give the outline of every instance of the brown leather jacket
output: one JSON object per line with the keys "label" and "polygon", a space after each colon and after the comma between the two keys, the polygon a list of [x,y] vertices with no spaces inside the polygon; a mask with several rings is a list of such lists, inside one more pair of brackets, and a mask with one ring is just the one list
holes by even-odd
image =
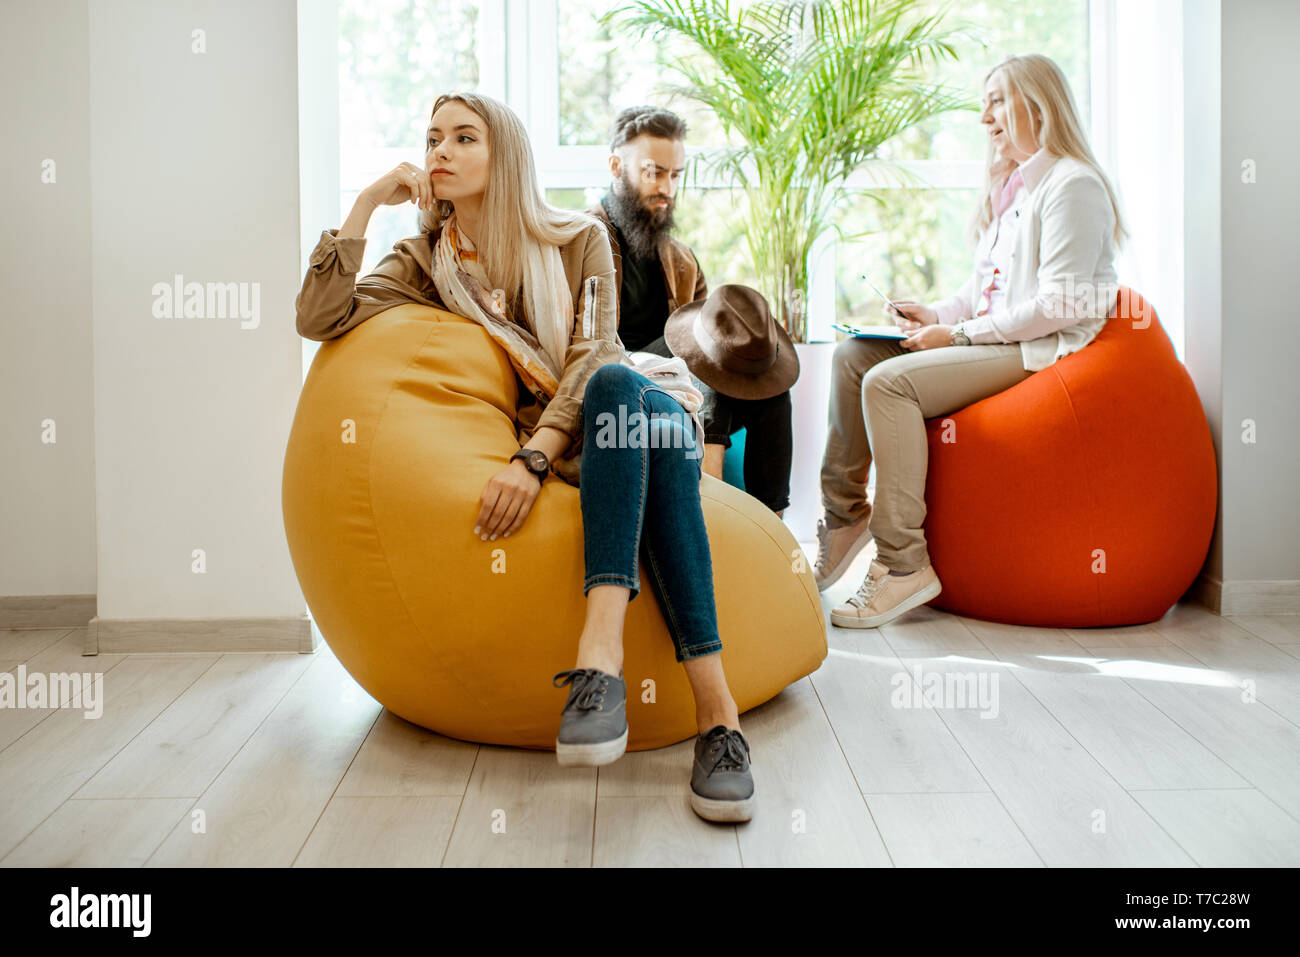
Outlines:
{"label": "brown leather jacket", "polygon": [[[570,435],[570,447],[553,465],[555,472],[571,485],[578,485],[583,431],[582,405],[587,382],[599,366],[618,361],[626,355],[616,335],[618,297],[613,288],[613,268],[605,229],[594,223],[558,251],[575,305],[575,322],[556,396],[548,400],[544,392],[535,395],[520,382],[516,425],[522,446],[539,427],[550,426]],[[325,230],[309,261],[310,265],[296,300],[298,334],[321,342],[341,335],[378,313],[401,303],[414,302],[445,309],[433,282],[433,247],[439,233],[401,239],[367,276],[357,278],[366,242],[362,237],[337,238],[337,230]]]}
{"label": "brown leather jacket", "polygon": [[[659,253],[667,288],[669,313],[686,304],[707,297],[707,285],[697,259],[691,249],[685,244],[668,236],[666,240],[660,247]],[[616,234],[607,212],[602,204],[598,203],[586,212],[603,222],[607,229],[614,262],[616,299],[621,303],[621,293],[623,272],[621,250]]]}

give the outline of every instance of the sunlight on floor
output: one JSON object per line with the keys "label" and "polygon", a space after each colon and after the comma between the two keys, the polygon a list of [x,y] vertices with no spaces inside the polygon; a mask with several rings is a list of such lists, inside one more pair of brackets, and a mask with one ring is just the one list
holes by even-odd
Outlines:
{"label": "sunlight on floor", "polygon": [[1221,671],[1127,658],[1119,659],[1041,655],[1044,660],[1083,664],[1094,667],[1099,674],[1116,677],[1221,687],[1236,687],[1241,683],[1229,674]]}

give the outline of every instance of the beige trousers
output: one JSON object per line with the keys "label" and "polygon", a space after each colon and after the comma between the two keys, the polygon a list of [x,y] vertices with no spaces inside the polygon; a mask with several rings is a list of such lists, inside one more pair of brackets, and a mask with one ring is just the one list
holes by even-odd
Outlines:
{"label": "beige trousers", "polygon": [[[895,340],[852,338],[840,342],[834,352],[827,443],[821,470],[822,501],[831,528],[855,523],[871,512],[868,527],[876,541],[879,560],[892,570],[909,573],[930,564],[923,528],[926,514],[925,494],[928,448],[924,420],[956,411],[976,401],[1005,390],[1033,374],[1024,369],[1019,344],[957,345],[911,353]],[[874,454],[876,485],[873,505],[866,503],[866,482]]]}

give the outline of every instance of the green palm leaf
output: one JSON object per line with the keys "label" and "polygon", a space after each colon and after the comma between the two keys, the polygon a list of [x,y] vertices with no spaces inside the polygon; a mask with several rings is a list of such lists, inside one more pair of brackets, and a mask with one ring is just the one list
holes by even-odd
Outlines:
{"label": "green palm leaf", "polygon": [[[833,226],[832,214],[850,174],[867,164],[889,172],[889,165],[874,157],[881,146],[904,131],[945,111],[971,108],[975,103],[961,92],[927,81],[928,71],[943,61],[957,59],[955,41],[968,35],[941,27],[947,9],[928,16],[917,15],[918,0],[757,0],[748,3],[725,0],[639,0],[609,12],[601,22],[616,24],[632,36],[682,40],[686,50],[668,63],[681,81],[667,88],[712,110],[732,145],[700,156],[699,166],[731,176],[749,197],[746,239],[766,295],[778,306],[782,321],[796,342],[805,340],[808,256],[818,237]],[[897,167],[891,174],[907,178]]]}

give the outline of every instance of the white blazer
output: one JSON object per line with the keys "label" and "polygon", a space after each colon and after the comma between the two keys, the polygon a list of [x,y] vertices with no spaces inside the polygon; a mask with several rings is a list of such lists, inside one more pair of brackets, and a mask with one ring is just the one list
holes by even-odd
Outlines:
{"label": "white blazer", "polygon": [[1100,331],[1114,307],[1118,286],[1115,268],[1114,213],[1103,181],[1088,165],[1070,157],[1054,157],[1041,151],[1020,167],[1030,196],[1028,215],[1020,217],[1011,256],[1004,308],[995,315],[974,317],[982,292],[977,266],[955,296],[932,305],[941,324],[960,322],[972,344],[1020,342],[1024,368],[1035,372],[1086,346]]}

